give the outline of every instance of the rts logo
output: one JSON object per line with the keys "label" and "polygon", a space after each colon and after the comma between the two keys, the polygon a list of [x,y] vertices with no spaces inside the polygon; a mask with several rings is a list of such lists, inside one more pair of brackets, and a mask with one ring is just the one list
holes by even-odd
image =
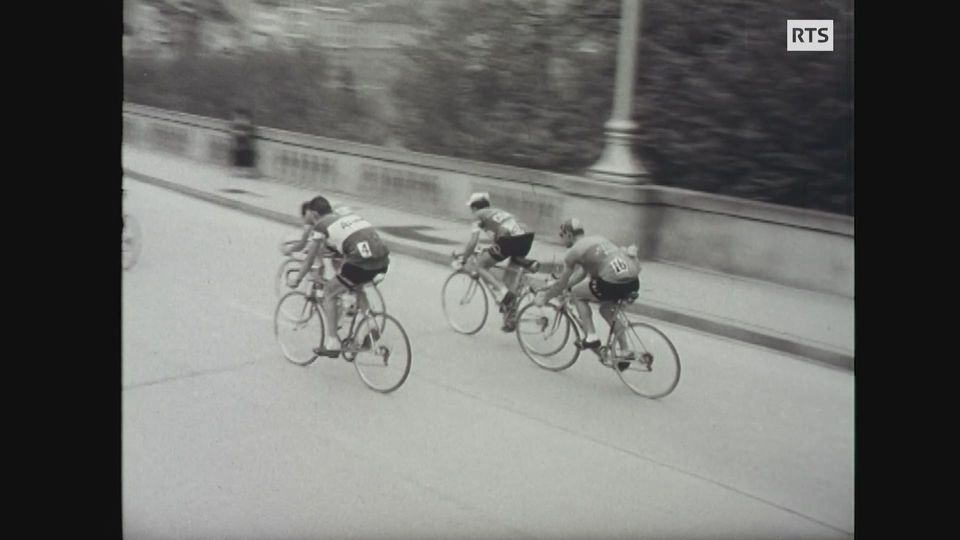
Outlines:
{"label": "rts logo", "polygon": [[787,20],[787,51],[834,51],[834,20]]}

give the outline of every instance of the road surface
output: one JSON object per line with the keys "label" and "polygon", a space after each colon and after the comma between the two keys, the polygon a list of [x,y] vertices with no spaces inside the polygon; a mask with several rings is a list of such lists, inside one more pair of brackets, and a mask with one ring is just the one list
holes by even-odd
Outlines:
{"label": "road surface", "polygon": [[123,275],[122,464],[122,514],[126,539],[440,538],[850,538],[854,519],[854,376],[850,373],[664,323],[658,325],[673,339],[683,359],[683,377],[673,394],[657,402],[637,397],[590,356],[560,374],[539,369],[522,355],[514,336],[501,333],[494,319],[477,336],[460,336],[447,327],[439,306],[439,289],[450,269],[396,254],[382,290],[390,311],[406,326],[415,354],[409,379],[397,392],[385,396],[367,389],[344,360],[321,359],[305,369],[285,362],[272,336],[273,276],[280,259],[278,242],[295,237],[297,229],[127,179],[127,207],[140,221],[145,240],[139,264]]}

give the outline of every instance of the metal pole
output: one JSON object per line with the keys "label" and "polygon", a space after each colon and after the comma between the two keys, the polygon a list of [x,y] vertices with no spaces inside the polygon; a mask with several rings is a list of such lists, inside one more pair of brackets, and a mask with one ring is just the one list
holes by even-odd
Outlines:
{"label": "metal pole", "polygon": [[641,19],[641,0],[621,0],[621,26],[618,46],[615,89],[612,116],[605,125],[605,147],[599,160],[588,169],[588,175],[599,180],[628,184],[642,184],[650,182],[648,172],[634,154],[633,149],[639,127],[638,123],[634,120],[634,92],[636,75],[637,51]]}

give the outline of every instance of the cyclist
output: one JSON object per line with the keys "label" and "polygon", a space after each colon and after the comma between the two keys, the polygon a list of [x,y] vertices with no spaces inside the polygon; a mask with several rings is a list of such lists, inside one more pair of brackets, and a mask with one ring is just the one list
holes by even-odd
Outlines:
{"label": "cyclist", "polygon": [[[459,260],[461,264],[472,254],[478,242],[481,232],[486,231],[494,240],[494,244],[478,256],[477,272],[490,287],[500,306],[500,311],[506,314],[502,330],[509,333],[515,329],[511,315],[515,309],[516,293],[521,266],[534,273],[539,269],[539,262],[525,258],[532,246],[535,233],[529,232],[512,214],[490,206],[489,193],[473,193],[466,203],[477,220],[473,225],[471,235]],[[490,270],[491,267],[509,258],[502,283]]]}
{"label": "cyclist", "polygon": [[[326,197],[318,196],[302,205],[301,209],[305,222],[311,226],[311,248],[292,287],[297,287],[310,270],[316,257],[323,251],[342,255],[343,259],[335,278],[326,282],[321,303],[326,320],[333,326],[339,320],[337,297],[349,290],[357,293],[358,309],[367,308],[365,295],[362,290],[362,286],[372,281],[377,275],[386,273],[389,265],[389,251],[372,225],[355,213],[335,213]],[[313,351],[319,355],[333,357],[339,356],[340,343],[334,334],[324,336],[323,346]],[[297,245],[292,245],[289,252],[297,251]]]}
{"label": "cyclist", "polygon": [[[314,231],[314,225],[308,220],[307,211],[309,207],[310,201],[307,201],[301,204],[301,217],[305,225],[303,232],[298,240],[289,242],[284,242],[281,246],[282,253],[286,256],[290,256],[295,253],[302,251],[307,247]],[[352,213],[352,209],[346,206],[339,206],[332,209],[339,215],[346,215]],[[334,278],[330,272],[340,265],[335,261],[329,268],[325,266],[327,275],[322,277],[325,281]],[[319,274],[314,274],[320,279]]]}
{"label": "cyclist", "polygon": [[[619,247],[604,237],[597,235],[585,236],[583,226],[577,218],[569,218],[560,225],[560,237],[568,249],[564,257],[564,267],[562,273],[552,285],[536,294],[534,300],[535,305],[542,306],[551,298],[556,296],[566,288],[571,287],[572,298],[587,335],[580,345],[584,348],[597,350],[601,343],[596,331],[589,302],[598,302],[601,316],[613,327],[616,301],[623,299],[638,291],[640,266],[632,252]],[[620,328],[616,334],[621,350],[627,350],[627,342]],[[629,366],[629,362],[620,362],[617,367],[622,371]],[[589,276],[589,281],[583,282]]]}

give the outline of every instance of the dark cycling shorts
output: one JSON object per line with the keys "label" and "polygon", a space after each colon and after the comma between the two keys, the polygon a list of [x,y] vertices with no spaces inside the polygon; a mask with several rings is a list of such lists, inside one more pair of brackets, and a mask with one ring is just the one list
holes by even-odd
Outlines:
{"label": "dark cycling shorts", "polygon": [[500,238],[495,241],[494,245],[488,248],[488,252],[495,262],[500,262],[510,257],[525,257],[530,251],[534,237],[534,233],[526,233],[521,235]]}
{"label": "dark cycling shorts", "polygon": [[348,262],[343,263],[337,276],[340,282],[351,289],[365,284],[371,282],[376,275],[387,272],[389,261],[385,261],[382,267],[370,270],[361,268]]}
{"label": "dark cycling shorts", "polygon": [[590,291],[599,301],[615,301],[627,298],[630,294],[639,290],[639,282],[638,278],[622,283],[613,283],[607,282],[599,278],[592,278],[589,284]]}

